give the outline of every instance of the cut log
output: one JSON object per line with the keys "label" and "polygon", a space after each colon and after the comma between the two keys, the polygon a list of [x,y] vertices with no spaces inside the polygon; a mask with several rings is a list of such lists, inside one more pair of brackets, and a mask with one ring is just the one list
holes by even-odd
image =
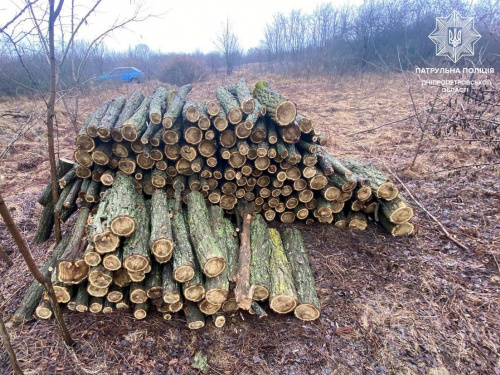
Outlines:
{"label": "cut log", "polygon": [[171,262],[161,265],[162,269],[161,273],[162,279],[162,292],[161,296],[164,302],[170,304],[178,303],[181,299],[181,292],[179,283],[173,278],[173,271],[172,264]]}
{"label": "cut log", "polygon": [[218,304],[214,304],[205,299],[206,300],[199,301],[198,306],[201,312],[206,315],[212,315],[219,311],[222,305]]}
{"label": "cut log", "polygon": [[109,105],[112,101],[106,101],[95,113],[95,115],[91,118],[89,123],[86,127],[86,132],[90,137],[94,138],[98,137],[97,130],[102,119],[105,115]]}
{"label": "cut log", "polygon": [[406,222],[410,220],[413,216],[413,209],[409,206],[404,198],[399,194],[395,199],[388,201],[381,199],[379,201],[379,216],[384,215],[391,223],[396,224],[401,224]]}
{"label": "cut log", "polygon": [[240,78],[236,84],[232,85],[228,88],[231,94],[236,97],[240,105],[241,110],[244,114],[248,114],[252,113],[255,107],[255,99],[253,98],[251,93],[247,86],[244,78]]}
{"label": "cut log", "polygon": [[235,125],[241,122],[243,115],[238,103],[234,96],[225,89],[219,86],[216,91],[216,96],[222,107],[227,115],[227,118],[230,123]]}
{"label": "cut log", "polygon": [[144,98],[141,104],[130,118],[126,120],[123,124],[121,128],[121,132],[124,139],[130,142],[133,142],[139,139],[145,131],[147,127],[147,123],[146,122],[148,115],[150,99],[148,98]]}
{"label": "cut log", "polygon": [[123,254],[123,252],[121,248],[119,248],[113,253],[106,254],[102,260],[102,263],[105,268],[110,271],[115,271],[119,270],[122,266]]}
{"label": "cut log", "polygon": [[161,124],[162,119],[162,115],[163,115],[166,109],[167,95],[167,90],[163,87],[158,87],[153,94],[150,104],[149,111],[149,119],[151,123],[156,125]]}
{"label": "cut log", "polygon": [[138,199],[138,194],[136,194],[132,177],[124,173],[118,172],[108,198],[109,203],[108,208],[108,213],[109,227],[112,233],[118,236],[128,237],[135,231],[136,227],[135,211]]}
{"label": "cut log", "polygon": [[190,236],[196,253],[201,265],[204,274],[210,277],[214,277],[220,274],[226,268],[226,262],[220,249],[217,244],[213,235],[210,230],[209,217],[203,196],[198,192],[194,191],[187,195],[188,211],[188,219]]}
{"label": "cut log", "polygon": [[52,308],[50,302],[45,300],[40,300],[38,305],[37,305],[35,313],[38,318],[41,319],[47,320],[51,318],[53,314]]}
{"label": "cut log", "polygon": [[145,282],[145,287],[146,293],[149,298],[153,300],[160,298],[162,298],[163,294],[162,277],[162,265],[154,260],[151,265],[151,271],[146,275]]}
{"label": "cut log", "polygon": [[129,297],[131,302],[137,304],[144,303],[148,300],[145,284],[142,282],[135,282],[131,283],[129,288],[130,292],[129,293]]}
{"label": "cut log", "polygon": [[146,270],[151,263],[149,248],[150,224],[150,216],[148,211],[142,194],[136,194],[134,211],[137,225],[134,232],[123,241],[123,267],[130,272],[135,273]]}
{"label": "cut log", "polygon": [[414,226],[412,223],[408,222],[404,222],[399,224],[395,224],[391,222],[383,215],[379,215],[379,220],[382,225],[391,235],[396,236],[408,236],[412,234],[414,230]]}
{"label": "cut log", "polygon": [[[214,305],[221,305],[226,299],[228,294],[229,288],[228,267],[225,267],[222,273],[217,276],[211,278],[207,278],[205,282],[205,299],[210,303]],[[225,259],[228,258],[226,246],[226,233],[224,225],[224,212],[220,206],[212,206],[209,208],[210,224],[212,233],[219,248]]]}
{"label": "cut log", "polygon": [[198,106],[198,105],[195,101],[191,99],[187,99],[184,104],[182,111],[182,116],[183,120],[192,123],[197,123],[200,118],[200,112]]}
{"label": "cut log", "polygon": [[193,277],[189,280],[182,284],[183,294],[186,299],[190,301],[197,302],[201,301],[205,297],[205,292],[202,272],[201,271],[198,262],[195,262],[194,273]]}
{"label": "cut log", "polygon": [[297,295],[292,274],[291,266],[287,259],[283,246],[279,232],[275,229],[269,229],[269,233],[271,241],[270,265],[269,269],[270,275],[270,291],[269,300],[270,308],[274,311],[281,314],[289,313],[296,308],[298,301]]}
{"label": "cut log", "polygon": [[218,328],[222,328],[225,324],[226,322],[226,318],[224,313],[220,312],[216,312],[216,313],[212,315],[212,319],[214,326]]}
{"label": "cut log", "polygon": [[157,260],[160,258],[165,262],[169,261],[172,256],[174,246],[172,230],[169,214],[166,192],[161,189],[157,189],[152,193],[151,204],[151,235],[149,241],[151,252]]}
{"label": "cut log", "polygon": [[76,138],[75,143],[76,149],[91,152],[95,146],[95,142],[93,138],[87,134],[87,128],[93,120],[95,115],[96,115],[97,111],[88,116],[85,121],[80,130]]}
{"label": "cut log", "polygon": [[[36,280],[34,280],[27,289],[20,306],[15,312],[11,320],[16,324],[19,324],[30,319],[37,307],[44,291],[44,287]],[[70,234],[68,232],[54,249],[51,254],[40,268],[40,272],[45,276],[49,271],[49,269],[54,268],[58,260],[64,252],[71,238]]]}
{"label": "cut log", "polygon": [[253,292],[250,282],[251,254],[251,226],[253,207],[249,204],[243,204],[242,207],[237,215],[241,215],[242,221],[242,228],[240,236],[240,247],[238,257],[238,270],[236,278],[236,285],[234,290],[236,301],[240,309],[250,310]]}
{"label": "cut log", "polygon": [[269,234],[267,225],[264,219],[261,215],[257,214],[252,221],[250,227],[251,258],[250,275],[250,283],[252,290],[252,298],[255,300],[262,301],[267,299],[269,295],[269,264],[270,242]]}
{"label": "cut log", "polygon": [[216,116],[219,114],[221,107],[219,103],[217,101],[213,100],[208,102],[205,105],[205,110],[211,117]]}
{"label": "cut log", "polygon": [[279,127],[279,133],[284,142],[289,143],[291,144],[296,143],[300,140],[302,134],[300,129],[297,125],[293,124],[291,125],[283,126]]}
{"label": "cut log", "polygon": [[90,267],[88,275],[88,280],[89,284],[95,287],[100,288],[106,288],[110,286],[113,280],[112,273],[104,267],[102,263],[94,267]]}
{"label": "cut log", "polygon": [[135,319],[140,320],[145,319],[149,310],[150,306],[149,302],[143,302],[145,303],[140,303],[135,305],[133,314]]}
{"label": "cut log", "polygon": [[188,84],[179,88],[179,89],[172,102],[165,113],[162,123],[163,126],[168,129],[172,127],[175,122],[179,117],[182,113],[182,111],[186,98],[188,94],[192,88],[192,84]]}
{"label": "cut log", "polygon": [[140,107],[145,98],[143,94],[139,91],[135,91],[126,102],[116,122],[114,127],[111,131],[111,135],[114,141],[118,142],[122,142],[123,138],[122,132],[122,128],[128,119],[129,120]]}
{"label": "cut log", "polygon": [[108,197],[112,194],[110,189],[104,196],[92,221],[92,225],[89,234],[89,238],[91,238],[96,252],[102,254],[113,252],[119,245],[119,237],[112,233],[109,229],[109,221],[108,204],[112,204]]}
{"label": "cut log", "polygon": [[253,97],[255,98],[266,107],[267,115],[276,123],[281,126],[287,125],[293,122],[296,118],[297,112],[295,104],[280,94],[273,90],[269,84],[264,81],[256,82],[253,92]]}
{"label": "cut log", "polygon": [[44,242],[49,239],[52,232],[52,229],[54,225],[54,206],[51,199],[44,208],[37,227],[37,230],[34,237],[33,242],[36,245]]}
{"label": "cut log", "polygon": [[205,319],[203,315],[199,309],[196,303],[187,301],[185,305],[184,312],[186,316],[187,324],[188,328],[193,330],[203,328],[205,324]]}
{"label": "cut log", "polygon": [[229,123],[227,119],[225,110],[222,107],[219,112],[212,120],[213,124],[215,128],[216,129],[221,132],[227,129]]}
{"label": "cut log", "polygon": [[99,137],[103,140],[111,136],[111,132],[115,126],[118,119],[126,102],[126,98],[122,97],[117,97],[111,101],[108,107],[104,116],[100,122],[97,128],[97,133]]}
{"label": "cut log", "polygon": [[294,311],[294,315],[298,318],[304,321],[312,321],[319,317],[321,308],[316,292],[314,279],[306,252],[303,238],[300,232],[297,228],[286,228],[282,236],[283,246],[285,250],[287,258],[291,266],[293,279],[295,283],[295,288],[297,292],[298,304]]}
{"label": "cut log", "polygon": [[83,253],[86,247],[86,242],[84,239],[85,231],[90,210],[85,206],[80,208],[79,213],[71,234],[71,238],[63,254],[57,264],[56,270],[58,281],[68,284],[78,284],[87,278],[87,274],[90,269],[83,259]]}

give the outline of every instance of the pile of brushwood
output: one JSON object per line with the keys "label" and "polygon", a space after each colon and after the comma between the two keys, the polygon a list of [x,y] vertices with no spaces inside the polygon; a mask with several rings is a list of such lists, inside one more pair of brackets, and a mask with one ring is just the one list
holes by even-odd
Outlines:
{"label": "pile of brushwood", "polygon": [[[198,103],[188,98],[191,84],[172,91],[159,87],[150,98],[137,91],[128,99],[121,97],[108,101],[88,117],[76,139],[75,163],[61,158],[57,166],[60,200],[53,205],[50,183],[37,201],[45,207],[33,242],[40,243],[49,238],[54,224],[54,211],[64,221],[78,211],[73,231],[64,237],[44,266],[46,272],[53,270],[52,277],[60,302],[77,311],[108,312],[114,309],[133,307],[135,318],[144,318],[153,305],[167,318],[184,307],[190,328],[204,326],[203,314],[213,316],[216,326],[224,325],[224,315],[240,308],[264,315],[260,302],[269,299],[270,308],[279,313],[293,312],[301,320],[314,320],[319,316],[320,308],[300,231],[290,228],[282,234],[267,227],[266,221],[277,219],[284,223],[301,220],[308,224],[319,222],[363,231],[370,220],[379,223],[394,236],[408,235],[413,232],[412,209],[387,177],[371,164],[352,159],[338,160],[326,150],[326,140],[315,130],[311,119],[297,114],[296,105],[264,82],[257,82],[252,93],[241,78],[236,84],[216,89],[216,100]],[[34,312],[43,319],[53,314],[39,284],[33,283],[14,319],[22,321]]]}

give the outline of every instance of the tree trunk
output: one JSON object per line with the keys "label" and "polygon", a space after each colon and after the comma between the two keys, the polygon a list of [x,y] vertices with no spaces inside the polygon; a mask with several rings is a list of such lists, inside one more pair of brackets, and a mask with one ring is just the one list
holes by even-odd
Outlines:
{"label": "tree trunk", "polygon": [[215,240],[210,228],[209,217],[203,196],[198,192],[194,191],[187,195],[188,213],[188,219],[190,235],[193,244],[204,274],[208,277],[214,277],[220,274],[226,268],[226,262],[221,250]]}
{"label": "tree trunk", "polygon": [[283,245],[289,262],[291,266],[292,274],[298,299],[298,304],[294,311],[296,317],[304,321],[316,320],[319,316],[321,307],[316,293],[314,277],[313,277],[302,236],[300,232],[297,228],[286,228],[282,236]]}
{"label": "tree trunk", "polygon": [[271,240],[270,269],[270,289],[269,302],[271,309],[278,313],[283,314],[291,312],[296,308],[298,300],[293,278],[292,273],[291,266],[287,259],[283,246],[279,232],[275,229],[269,229],[269,233]]}

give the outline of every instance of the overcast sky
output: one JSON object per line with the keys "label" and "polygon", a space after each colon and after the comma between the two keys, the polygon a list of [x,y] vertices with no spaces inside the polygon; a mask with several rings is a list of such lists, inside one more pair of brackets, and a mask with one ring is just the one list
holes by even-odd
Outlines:
{"label": "overcast sky", "polygon": [[[147,44],[153,50],[159,50],[163,52],[193,52],[197,50],[208,52],[214,50],[213,40],[221,28],[222,23],[229,18],[240,41],[241,46],[246,50],[257,46],[264,35],[265,25],[271,22],[274,14],[281,12],[287,14],[293,9],[301,9],[306,13],[310,13],[320,4],[327,2],[327,0],[192,0],[177,0],[173,1],[157,0],[146,0],[143,14],[159,15],[143,22],[130,25],[127,30],[117,31],[111,36],[106,39],[106,45],[115,50],[124,50],[141,43]],[[80,38],[89,39],[98,34],[103,28],[112,24],[115,19],[126,17],[135,9],[135,0],[103,0],[96,12],[89,20],[89,26],[80,34]],[[10,15],[16,11],[16,4],[23,4],[21,0],[0,0],[0,25],[4,24]],[[70,0],[65,0],[65,8],[69,8]],[[348,2],[346,1],[336,1],[335,4]],[[40,3],[46,3],[46,0],[41,0]],[[88,5],[93,3],[87,0]]]}

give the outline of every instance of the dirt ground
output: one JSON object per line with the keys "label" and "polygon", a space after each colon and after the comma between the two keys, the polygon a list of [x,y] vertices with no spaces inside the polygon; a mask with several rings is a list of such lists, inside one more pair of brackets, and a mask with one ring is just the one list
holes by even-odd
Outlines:
{"label": "dirt ground", "polygon": [[[263,320],[242,312],[230,317],[223,328],[217,330],[208,319],[205,329],[189,331],[181,314],[166,322],[158,313],[151,313],[145,321],[135,321],[129,313],[97,315],[66,312],[65,317],[77,345],[72,349],[62,344],[53,321],[34,320],[9,330],[21,366],[27,374],[195,374],[199,372],[191,363],[196,352],[207,356],[210,374],[500,374],[500,268],[499,167],[450,169],[469,164],[489,163],[499,157],[480,142],[466,143],[428,137],[413,171],[408,170],[418,139],[414,121],[408,120],[384,126],[369,132],[355,133],[412,115],[412,108],[404,82],[398,75],[367,75],[305,79],[247,73],[246,78],[250,85],[263,78],[296,102],[300,112],[309,116],[330,140],[329,149],[339,157],[354,156],[364,160],[373,160],[383,170],[391,169],[418,200],[445,225],[449,232],[469,248],[466,252],[444,237],[435,223],[414,202],[416,234],[409,238],[393,238],[372,223],[364,232],[353,232],[326,225],[308,226],[297,224],[304,236],[322,307],[321,319],[311,323],[300,322],[291,315],[279,316],[273,313]],[[41,210],[35,199],[49,180],[42,119],[17,142],[0,162],[1,190],[14,218],[30,242],[33,237]],[[15,262],[11,269],[0,263],[0,288],[7,320],[13,314],[32,280],[4,225],[0,223],[0,245]],[[9,109],[25,115],[40,113],[40,103],[19,99],[0,99],[0,153],[27,118],[1,115]],[[58,111],[58,149],[61,156],[70,157],[75,133],[63,111]],[[129,95],[136,86],[126,85],[92,93],[82,102],[82,119],[102,101],[120,93]],[[215,77],[194,87],[193,98],[211,99],[215,87],[227,82],[226,78]],[[47,244],[30,247],[40,265],[51,250],[51,239]],[[8,356],[3,350],[0,354],[0,374],[9,374]],[[144,84],[143,90],[150,94],[156,85]]]}

